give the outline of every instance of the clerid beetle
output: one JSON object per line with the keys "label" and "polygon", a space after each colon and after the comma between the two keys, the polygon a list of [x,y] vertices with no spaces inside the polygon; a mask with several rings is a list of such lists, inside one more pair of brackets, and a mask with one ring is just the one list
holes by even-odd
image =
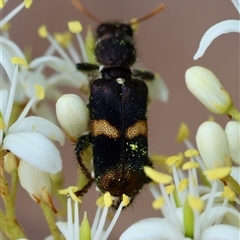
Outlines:
{"label": "clerid beetle", "polygon": [[[144,184],[149,183],[150,179],[144,174],[143,166],[153,166],[152,162],[148,155],[147,124],[147,115],[148,89],[143,76],[151,77],[150,73],[142,73],[141,80],[134,78],[141,72],[137,70],[132,71],[130,67],[136,62],[136,50],[133,42],[133,32],[132,25],[118,22],[113,23],[101,23],[98,27],[96,33],[96,41],[95,56],[99,65],[95,65],[87,63],[78,63],[76,66],[79,71],[89,72],[96,70],[100,71],[101,77],[92,81],[90,87],[90,97],[88,106],[90,115],[90,132],[79,137],[75,148],[75,152],[79,165],[89,181],[84,188],[75,193],[78,196],[82,196],[94,182],[102,193],[109,192],[113,199],[112,207],[117,209],[122,200],[122,194],[127,195],[132,201],[142,188]],[[91,171],[86,165],[81,157],[83,153],[89,146],[92,146],[93,156],[93,168],[94,176],[92,176]],[[76,0],[72,0],[73,4],[83,12],[92,18],[96,19]],[[164,8],[162,4],[156,9],[152,13],[137,21],[137,23],[155,14]]]}

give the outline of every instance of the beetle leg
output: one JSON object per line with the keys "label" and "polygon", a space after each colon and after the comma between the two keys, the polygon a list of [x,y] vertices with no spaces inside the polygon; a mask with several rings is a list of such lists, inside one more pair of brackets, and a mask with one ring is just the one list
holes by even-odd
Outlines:
{"label": "beetle leg", "polygon": [[80,190],[74,193],[78,196],[83,196],[88,190],[91,186],[94,180],[91,175],[91,171],[84,160],[82,156],[83,156],[84,151],[91,145],[90,140],[90,134],[88,133],[89,134],[85,134],[79,137],[75,147],[75,154],[78,162],[82,171],[88,180],[87,184]]}

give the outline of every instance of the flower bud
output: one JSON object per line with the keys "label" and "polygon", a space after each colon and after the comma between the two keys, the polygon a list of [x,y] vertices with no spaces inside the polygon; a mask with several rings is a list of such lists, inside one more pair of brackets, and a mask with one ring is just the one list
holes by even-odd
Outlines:
{"label": "flower bud", "polygon": [[19,161],[18,157],[17,157],[12,153],[11,152],[7,153],[4,157],[4,169],[7,173],[11,174],[12,172],[18,168]]}
{"label": "flower bud", "polygon": [[211,111],[218,114],[224,114],[228,113],[228,111],[233,105],[232,100],[229,94],[223,87],[215,75],[209,70],[205,68],[199,66],[195,66],[190,68],[186,71],[185,78],[186,83],[188,88],[196,98],[200,101]]}
{"label": "flower bud", "polygon": [[227,167],[231,166],[230,154],[228,144],[228,140],[226,135],[224,131],[219,124],[218,124],[214,122],[209,122],[209,121],[201,124],[197,131],[196,140],[199,151],[202,158],[207,168],[211,170],[212,169],[223,167]]}
{"label": "flower bud", "polygon": [[85,103],[82,101],[80,97],[74,94],[66,94],[61,97],[58,100],[56,104],[56,112],[58,120],[60,124],[64,129],[67,135],[71,141],[75,142],[77,138],[81,135],[86,131],[87,131],[89,122],[89,115],[88,110]]}
{"label": "flower bud", "polygon": [[231,121],[227,123],[225,130],[226,134],[228,139],[229,145],[230,154],[232,161],[239,165],[240,165],[240,123],[235,121]]}
{"label": "flower bud", "polygon": [[29,193],[31,197],[35,202],[40,203],[43,201],[49,204],[49,205],[55,212],[55,209],[52,202],[51,195],[52,188],[50,174],[45,172],[43,172],[37,168],[36,168],[25,161],[21,159],[19,165],[18,170],[19,178],[21,186]]}

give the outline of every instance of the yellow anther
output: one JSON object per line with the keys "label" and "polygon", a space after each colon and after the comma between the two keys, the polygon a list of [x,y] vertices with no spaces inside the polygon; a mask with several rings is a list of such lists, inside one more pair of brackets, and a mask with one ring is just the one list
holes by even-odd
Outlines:
{"label": "yellow anther", "polygon": [[234,201],[236,197],[236,196],[235,192],[231,190],[228,186],[224,186],[224,190],[222,194],[221,195],[222,197],[227,198],[231,201]]}
{"label": "yellow anther", "polygon": [[78,21],[71,21],[73,22],[68,22],[68,27],[70,32],[74,33],[78,33],[82,31],[82,26],[80,22]]}
{"label": "yellow anther", "polygon": [[165,189],[167,194],[171,194],[175,189],[175,185],[168,185],[170,186],[166,186]]}
{"label": "yellow anther", "polygon": [[165,163],[169,166],[171,166],[175,164],[180,161],[181,161],[181,160],[179,156],[172,156],[168,158]]}
{"label": "yellow anther", "polygon": [[[7,31],[11,28],[11,24],[9,22],[7,23],[2,26],[1,27],[0,29],[3,31]],[[1,7],[0,6],[0,8],[1,8]]]}
{"label": "yellow anther", "polygon": [[154,181],[158,183],[167,184],[172,182],[172,176],[165,174],[159,172],[150,167],[146,166],[145,165],[144,170],[145,174]]}
{"label": "yellow anther", "polygon": [[188,169],[198,168],[199,167],[199,163],[198,163],[194,161],[190,161],[185,163],[184,163],[182,167],[183,170],[190,170]]}
{"label": "yellow anther", "polygon": [[204,207],[203,202],[199,197],[194,197],[196,196],[189,195],[187,199],[190,206],[193,210],[201,211],[203,208]]}
{"label": "yellow anther", "polygon": [[0,7],[2,10],[3,6],[4,8],[5,2],[4,0],[0,0]]}
{"label": "yellow anther", "polygon": [[199,152],[195,149],[189,149],[184,152],[185,157],[191,158],[192,157],[199,156]]}
{"label": "yellow anther", "polygon": [[129,204],[130,200],[130,199],[127,195],[123,194],[122,196],[122,200],[123,206],[127,206]]}
{"label": "yellow anther", "polygon": [[25,8],[29,9],[32,4],[33,1],[31,0],[24,0]]}
{"label": "yellow anther", "polygon": [[35,96],[36,94],[37,99],[40,100],[44,99],[45,95],[45,91],[43,87],[40,85],[36,84],[35,86],[34,84],[34,87],[36,91]]}
{"label": "yellow anther", "polygon": [[78,191],[78,187],[74,186],[69,186],[68,188],[64,189],[58,190],[59,194],[66,195],[70,195],[73,201],[81,202],[81,200],[76,196],[75,192]]}
{"label": "yellow anther", "polygon": [[160,155],[151,155],[150,157],[153,163],[156,164],[161,165],[159,166],[164,166],[165,164],[166,159],[167,161],[168,156]]}
{"label": "yellow anther", "polygon": [[210,170],[205,171],[204,173],[206,176],[208,180],[215,180],[222,179],[226,177],[230,174],[231,170],[231,167],[220,167],[222,168],[218,168]]}
{"label": "yellow anther", "polygon": [[162,196],[157,199],[153,201],[152,206],[153,208],[157,210],[162,208],[165,202],[163,197]]}
{"label": "yellow anther", "polygon": [[177,137],[177,142],[183,142],[184,140],[189,138],[190,134],[188,127],[185,123],[182,123],[180,126],[179,131]]}
{"label": "yellow anther", "polygon": [[63,47],[66,48],[70,43],[72,39],[72,34],[69,32],[67,31],[63,33],[55,33],[54,36],[55,40]]}
{"label": "yellow anther", "polygon": [[99,196],[101,197],[97,198],[96,203],[97,206],[103,208],[104,206],[104,197],[103,196]]}
{"label": "yellow anther", "polygon": [[108,192],[106,192],[103,197],[104,199],[104,204],[106,207],[110,207],[112,204],[112,197],[110,193]]}
{"label": "yellow anther", "polygon": [[133,18],[130,20],[130,24],[133,31],[136,32],[139,30],[139,26],[138,19],[137,18]]}
{"label": "yellow anther", "polygon": [[23,58],[17,57],[12,57],[11,59],[11,63],[14,64],[16,64],[21,65],[27,68],[28,68],[28,64],[27,63]]}
{"label": "yellow anther", "polygon": [[183,191],[188,187],[189,181],[189,180],[185,178],[181,180],[178,186],[178,189],[181,193]]}
{"label": "yellow anther", "polygon": [[43,38],[46,38],[48,34],[46,25],[43,25],[39,27],[38,30],[38,35]]}

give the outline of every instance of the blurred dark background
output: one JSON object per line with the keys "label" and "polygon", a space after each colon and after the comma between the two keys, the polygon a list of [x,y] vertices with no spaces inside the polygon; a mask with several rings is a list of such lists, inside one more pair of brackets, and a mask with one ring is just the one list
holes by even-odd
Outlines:
{"label": "blurred dark background", "polygon": [[[159,154],[172,155],[184,150],[184,146],[179,144],[175,141],[179,126],[182,121],[187,123],[191,131],[191,140],[195,145],[195,136],[198,126],[210,116],[214,115],[215,120],[224,127],[228,120],[226,116],[211,114],[186,88],[184,76],[187,69],[192,66],[197,65],[206,67],[213,71],[222,83],[226,90],[230,92],[236,107],[239,109],[239,35],[235,33],[223,35],[215,40],[202,58],[194,62],[193,57],[198,47],[201,37],[210,26],[227,19],[238,19],[239,15],[231,1],[222,0],[214,1],[204,0],[200,1],[186,0],[179,1],[173,0],[165,0],[166,10],[141,24],[138,32],[135,37],[138,54],[137,65],[145,67],[161,74],[169,89],[170,95],[169,103],[165,104],[158,101],[153,102],[149,108],[149,154]],[[97,24],[75,9],[68,0],[56,0],[40,1],[35,0],[29,10],[24,9],[11,21],[12,25],[9,37],[23,49],[27,46],[33,46],[33,58],[38,57],[44,53],[49,44],[47,40],[39,37],[36,31],[40,25],[46,24],[50,33],[67,31],[67,21],[79,20],[84,27],[83,36],[88,25],[92,25],[94,30]],[[147,14],[161,2],[160,0],[95,0],[81,1],[89,11],[104,21],[117,20],[127,22],[134,17],[138,18]],[[25,228],[29,239],[40,240],[47,236],[49,232],[40,208],[29,197],[25,191],[19,188],[17,199],[17,216],[21,225]],[[146,187],[138,196],[132,206],[123,212],[109,239],[117,239],[126,228],[135,222],[143,218],[160,216],[160,212],[153,210],[151,204],[153,198]],[[64,164],[63,170],[65,177],[65,187],[75,184],[77,176],[76,161],[74,157],[74,148],[68,140],[61,151]],[[85,197],[85,201],[82,206],[80,214],[81,219],[86,209],[91,224],[95,213],[95,200],[98,195],[93,187]],[[16,0],[11,0],[3,10],[2,17],[22,1]]]}

